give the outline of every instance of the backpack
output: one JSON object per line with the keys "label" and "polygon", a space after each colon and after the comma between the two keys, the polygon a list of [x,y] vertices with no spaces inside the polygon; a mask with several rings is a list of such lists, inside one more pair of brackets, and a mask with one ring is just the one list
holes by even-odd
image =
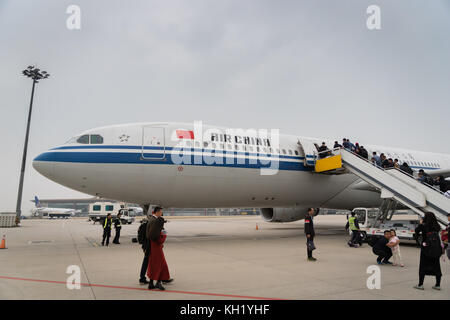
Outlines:
{"label": "backpack", "polygon": [[149,222],[145,222],[141,224],[138,229],[138,243],[141,244],[145,244],[143,243],[147,240],[146,237],[146,233],[147,223]]}
{"label": "backpack", "polygon": [[432,258],[439,258],[443,253],[443,249],[440,238],[438,232],[429,232],[431,233],[427,233],[426,239],[425,244],[426,242],[426,246],[424,248],[424,252],[425,256]]}

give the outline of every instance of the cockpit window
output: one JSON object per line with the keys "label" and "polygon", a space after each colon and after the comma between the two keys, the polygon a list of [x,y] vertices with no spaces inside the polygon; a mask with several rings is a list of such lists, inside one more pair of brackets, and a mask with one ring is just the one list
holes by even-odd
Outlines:
{"label": "cockpit window", "polygon": [[77,139],[77,143],[85,144],[89,144],[89,135],[84,135],[82,136]]}
{"label": "cockpit window", "polygon": [[90,138],[90,143],[93,144],[103,144],[103,137],[99,135],[91,135]]}

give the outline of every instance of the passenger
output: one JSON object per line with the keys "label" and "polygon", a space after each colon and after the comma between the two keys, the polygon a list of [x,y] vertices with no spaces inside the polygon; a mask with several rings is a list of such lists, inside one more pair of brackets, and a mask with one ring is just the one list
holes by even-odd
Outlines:
{"label": "passenger", "polygon": [[445,193],[448,189],[448,184],[444,177],[441,175],[442,176],[438,176],[434,182],[435,185],[439,185],[439,188],[441,192]]}
{"label": "passenger", "polygon": [[117,217],[114,221],[115,232],[115,236],[113,240],[113,243],[116,244],[120,244],[119,240],[120,236],[121,226],[121,220],[120,218],[122,214],[120,211],[117,215]]}
{"label": "passenger", "polygon": [[400,168],[400,166],[398,162],[400,161],[398,159],[394,159],[394,167],[398,169]]}
{"label": "passenger", "polygon": [[355,152],[356,148],[356,146],[351,142],[350,141],[348,138],[347,141],[349,143],[350,149],[352,152]]}
{"label": "passenger", "polygon": [[314,242],[315,232],[313,222],[314,208],[309,208],[306,216],[304,222],[304,232],[307,238],[307,252],[308,260],[311,261],[316,261],[317,259],[312,256],[312,252],[315,248],[314,247]]}
{"label": "passenger", "polygon": [[[322,144],[318,149],[319,153],[319,157],[322,158],[324,158],[330,155],[329,149],[327,147],[325,143],[326,142],[322,142]],[[326,152],[327,151],[329,152]]]}
{"label": "passenger", "polygon": [[372,157],[371,159],[371,163],[375,166],[377,166],[377,164],[376,159]]}
{"label": "passenger", "polygon": [[436,279],[436,283],[432,288],[436,290],[441,290],[440,285],[442,274],[440,264],[440,257],[442,254],[441,242],[439,238],[440,227],[433,212],[427,212],[424,218],[420,220],[420,225],[415,229],[417,239],[421,234],[422,238],[420,255],[419,276],[419,284],[413,287],[416,289],[424,290],[423,283],[426,275],[434,275]]}
{"label": "passenger", "polygon": [[372,157],[372,159],[375,159],[376,165],[380,166],[381,168],[381,161],[380,156],[378,156],[376,152],[373,152]]}
{"label": "passenger", "polygon": [[381,167],[386,168],[387,168],[389,162],[385,155],[384,154],[383,152],[380,156],[381,163]]}
{"label": "passenger", "polygon": [[[164,225],[165,221],[162,216],[163,214],[161,207],[156,207],[153,214],[157,217],[155,221],[153,221],[150,232],[150,244],[151,242],[150,256],[147,273],[148,278],[150,279],[149,284],[149,289],[153,289],[157,288],[161,290],[165,290],[161,283],[163,280],[166,284],[174,280],[170,278],[168,266],[166,262],[163,250],[163,243],[166,241],[167,233],[164,229]],[[155,280],[157,284],[153,284],[153,280]]]}
{"label": "passenger", "polygon": [[368,160],[368,151],[362,146],[360,146],[361,153],[361,157],[362,157],[367,160]]}
{"label": "passenger", "polygon": [[112,219],[110,212],[105,219],[103,225],[103,235],[102,246],[104,246],[105,244],[105,240],[106,238],[106,246],[110,245],[109,244],[109,240],[111,235]]}
{"label": "passenger", "polygon": [[349,143],[347,139],[345,138],[343,138],[343,147],[348,150],[352,149],[351,148]]}
{"label": "passenger", "polygon": [[391,237],[387,246],[391,248],[393,256],[393,266],[395,266],[399,265],[404,268],[404,265],[402,261],[400,250],[400,239],[397,237],[396,232],[393,228],[389,231],[391,232]]}
{"label": "passenger", "polygon": [[420,169],[418,175],[418,180],[422,183],[430,185],[433,185],[433,179],[422,169]]}
{"label": "passenger", "polygon": [[394,166],[394,162],[392,158],[390,158],[389,157],[388,162],[387,168],[394,168],[395,164]]}
{"label": "passenger", "polygon": [[334,147],[334,149],[338,148],[342,148],[342,145],[337,142],[339,141],[335,141],[333,149]]}
{"label": "passenger", "polygon": [[391,236],[390,230],[385,230],[384,232],[384,236],[377,240],[372,249],[373,253],[378,256],[377,260],[377,264],[393,264],[388,260],[391,258],[392,254],[392,250],[387,245]]}
{"label": "passenger", "polygon": [[410,175],[413,175],[413,171],[405,161],[400,167],[399,169],[404,172]]}
{"label": "passenger", "polygon": [[359,146],[355,146],[355,154],[361,157],[361,148],[360,150]]}
{"label": "passenger", "polygon": [[351,217],[349,218],[347,223],[345,227],[346,230],[350,229],[352,232],[351,238],[349,242],[348,243],[349,246],[353,247],[357,247],[362,245],[362,241],[360,235],[360,231],[359,227],[358,220],[355,216],[355,212],[351,212]]}
{"label": "passenger", "polygon": [[147,218],[142,219],[141,224],[138,229],[138,240],[144,253],[144,257],[142,263],[140,273],[139,283],[142,284],[147,284],[149,283],[146,278],[146,273],[148,266],[148,262],[150,254],[150,241],[146,234],[147,232],[147,228],[149,225],[149,220],[155,220],[153,216],[154,215],[151,215]]}

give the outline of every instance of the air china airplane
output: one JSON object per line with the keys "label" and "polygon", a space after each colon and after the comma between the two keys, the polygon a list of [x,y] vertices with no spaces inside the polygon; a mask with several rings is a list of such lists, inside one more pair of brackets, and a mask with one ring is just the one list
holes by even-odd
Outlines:
{"label": "air china airplane", "polygon": [[[335,175],[317,174],[308,163],[315,145],[325,141],[328,146],[334,146],[334,141],[288,135],[262,133],[255,130],[242,130],[184,123],[136,123],[97,128],[80,133],[64,144],[41,154],[34,159],[33,167],[44,176],[62,185],[90,195],[148,206],[203,208],[208,207],[260,207],[265,221],[286,222],[304,219],[307,207],[346,209],[380,206],[381,201],[379,192],[351,173]],[[384,153],[389,157],[399,159],[400,163],[406,162],[415,170],[424,169],[428,174],[450,176],[450,155],[406,150],[386,147],[364,145],[368,152]]]}

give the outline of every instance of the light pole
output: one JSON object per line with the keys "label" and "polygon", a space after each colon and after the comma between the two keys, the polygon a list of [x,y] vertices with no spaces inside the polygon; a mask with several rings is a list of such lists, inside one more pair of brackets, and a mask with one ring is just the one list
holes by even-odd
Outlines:
{"label": "light pole", "polygon": [[23,185],[25,169],[27,153],[30,126],[32,111],[33,99],[34,95],[35,85],[40,80],[48,78],[50,75],[46,71],[42,71],[34,66],[28,66],[22,73],[23,75],[28,77],[33,80],[31,97],[30,102],[26,132],[24,147],[21,169],[20,178],[16,208],[16,225],[20,223],[22,197]]}

